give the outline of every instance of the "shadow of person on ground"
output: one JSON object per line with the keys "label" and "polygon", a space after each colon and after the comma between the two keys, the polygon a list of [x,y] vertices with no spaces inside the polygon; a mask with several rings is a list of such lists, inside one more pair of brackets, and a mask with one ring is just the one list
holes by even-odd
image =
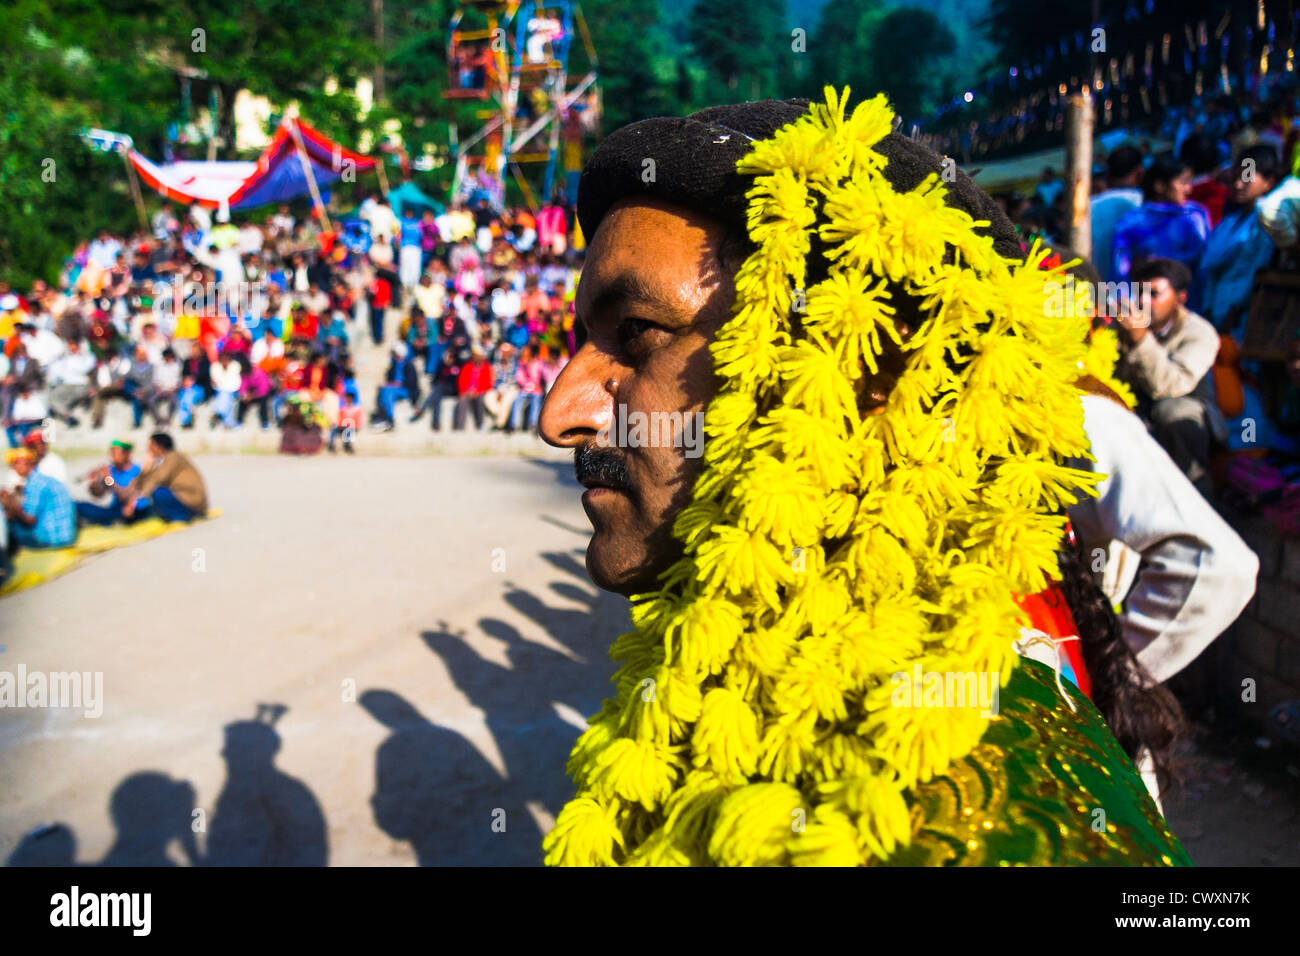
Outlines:
{"label": "shadow of person on ground", "polygon": [[[201,861],[192,824],[195,801],[195,789],[186,781],[176,780],[161,772],[144,771],[129,775],[116,786],[109,800],[109,813],[117,832],[114,842],[98,865],[105,867],[137,866],[164,867],[179,865],[167,852],[173,840],[178,842],[186,861],[194,866]],[[81,866],[76,860],[76,836],[67,825],[61,823],[40,827],[27,835],[7,860],[6,866]]]}
{"label": "shadow of person on ground", "polygon": [[255,720],[233,722],[225,727],[222,755],[227,765],[227,779],[217,801],[208,833],[206,866],[322,866],[327,863],[328,853],[325,818],[309,787],[275,767],[274,760],[282,741],[274,725],[287,709],[281,705],[259,705]]}
{"label": "shadow of person on ground", "polygon": [[[552,566],[577,580],[554,581],[550,590],[577,608],[552,603],[527,590],[510,587],[503,596],[507,604],[537,625],[549,639],[547,645],[527,638],[519,628],[498,618],[479,619],[480,632],[505,644],[508,667],[485,658],[458,633],[441,621],[439,629],[421,632],[421,638],[445,665],[454,683],[483,714],[507,771],[504,791],[496,780],[482,780],[475,788],[473,813],[485,813],[488,805],[506,808],[510,839],[489,844],[497,862],[541,862],[540,834],[528,806],[556,815],[573,790],[565,771],[566,760],[581,729],[572,723],[575,714],[582,719],[598,711],[602,699],[613,691],[608,679],[614,668],[606,652],[620,625],[611,610],[618,601],[605,602],[587,580],[582,564],[570,553],[558,552],[542,555]],[[524,828],[515,823],[520,817],[529,821]]]}
{"label": "shadow of person on ground", "polygon": [[505,780],[463,735],[430,722],[402,696],[387,690],[367,690],[358,699],[364,710],[392,732],[376,751],[375,790],[370,800],[377,826],[393,839],[410,842],[421,866],[482,865],[518,865],[537,862],[541,834],[515,793],[513,783]]}
{"label": "shadow of person on ground", "polygon": [[164,867],[178,865],[166,853],[172,840],[178,840],[188,863],[195,866],[200,860],[192,824],[196,798],[194,788],[188,783],[157,772],[140,772],[127,777],[116,787],[110,800],[110,813],[117,831],[114,843],[99,865],[104,867],[127,866]]}
{"label": "shadow of person on ground", "polygon": [[25,835],[6,861],[5,867],[59,867],[76,866],[76,839],[72,829],[61,823],[40,826]]}

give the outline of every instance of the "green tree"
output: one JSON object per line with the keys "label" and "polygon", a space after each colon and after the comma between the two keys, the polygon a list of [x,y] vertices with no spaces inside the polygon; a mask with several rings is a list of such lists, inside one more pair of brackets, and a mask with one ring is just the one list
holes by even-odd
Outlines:
{"label": "green tree", "polygon": [[[946,67],[956,50],[956,41],[953,35],[935,15],[923,9],[901,7],[890,10],[875,23],[868,45],[868,60],[876,89],[887,94],[898,115],[912,121],[923,119],[936,105]],[[863,89],[864,94],[875,91]]]}
{"label": "green tree", "polygon": [[708,67],[719,88],[719,95],[729,101],[778,96],[779,65],[791,58],[790,33],[787,24],[785,0],[752,0],[741,9],[717,0],[696,0],[688,27],[688,34],[695,56]]}

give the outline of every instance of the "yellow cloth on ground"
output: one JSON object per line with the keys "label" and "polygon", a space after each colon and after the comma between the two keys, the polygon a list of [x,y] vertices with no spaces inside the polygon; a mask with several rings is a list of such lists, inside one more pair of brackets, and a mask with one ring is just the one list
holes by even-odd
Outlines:
{"label": "yellow cloth on ground", "polygon": [[[75,544],[68,547],[55,549],[37,549],[23,548],[14,556],[12,577],[0,588],[0,598],[44,583],[75,569],[88,555],[130,545],[181,530],[193,522],[166,522],[156,516],[128,525],[97,526],[93,525],[81,527]],[[209,519],[221,516],[221,509],[210,509],[205,517]]]}

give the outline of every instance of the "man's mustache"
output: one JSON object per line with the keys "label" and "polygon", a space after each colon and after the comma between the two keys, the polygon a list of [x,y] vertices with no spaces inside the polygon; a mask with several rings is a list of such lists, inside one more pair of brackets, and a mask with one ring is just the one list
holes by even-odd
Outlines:
{"label": "man's mustache", "polygon": [[601,447],[592,442],[577,446],[574,455],[575,477],[582,484],[592,481],[618,490],[629,491],[633,486],[621,453],[613,447]]}

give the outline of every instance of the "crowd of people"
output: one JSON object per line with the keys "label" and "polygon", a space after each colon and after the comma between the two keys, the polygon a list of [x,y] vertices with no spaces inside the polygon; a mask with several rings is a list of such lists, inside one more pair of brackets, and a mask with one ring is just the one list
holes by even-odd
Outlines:
{"label": "crowd of people", "polygon": [[[1293,113],[1290,103],[1238,108],[1216,101],[1212,110],[1188,108],[1171,128],[1173,149],[1154,151],[1147,140],[1119,141],[1095,166],[1091,202],[1091,267],[1084,277],[1098,292],[1101,320],[1117,331],[1121,354],[1117,374],[1133,389],[1138,411],[1175,463],[1203,493],[1209,493],[1217,469],[1232,462],[1225,452],[1269,450],[1293,459],[1300,430],[1300,343],[1291,341],[1285,362],[1240,358],[1261,271],[1293,269],[1300,246],[1300,180],[1292,176],[1299,128],[1284,119]],[[1058,247],[1065,234],[1067,190],[1054,169],[1045,168],[1031,195],[994,194],[1028,241],[1037,238]],[[1281,458],[1275,466],[1239,461],[1216,474],[1225,483],[1258,486],[1260,469],[1268,468],[1276,492],[1300,475]]]}
{"label": "crowd of people", "polygon": [[443,428],[441,398],[457,400],[452,426],[517,430],[534,426],[542,395],[577,346],[571,305],[581,258],[571,247],[569,210],[557,203],[538,210],[493,210],[481,196],[473,208],[459,204],[441,213],[408,206],[398,214],[381,194],[363,201],[355,219],[338,230],[325,230],[313,215],[299,221],[284,205],[264,222],[231,223],[229,214],[194,205],[181,217],[166,203],[154,218],[152,232],[117,238],[104,231],[73,252],[56,288],[39,280],[21,293],[0,282],[0,411],[11,448],[44,422],[101,427],[114,399],[128,404],[137,429],[149,418],[158,427],[238,429],[248,424],[285,429],[284,451],[317,451],[328,432],[350,450],[364,416],[354,354],[359,338],[390,347],[393,360],[369,414],[374,426],[390,430],[399,420],[396,403],[407,400],[412,420],[430,410],[434,429]]}

